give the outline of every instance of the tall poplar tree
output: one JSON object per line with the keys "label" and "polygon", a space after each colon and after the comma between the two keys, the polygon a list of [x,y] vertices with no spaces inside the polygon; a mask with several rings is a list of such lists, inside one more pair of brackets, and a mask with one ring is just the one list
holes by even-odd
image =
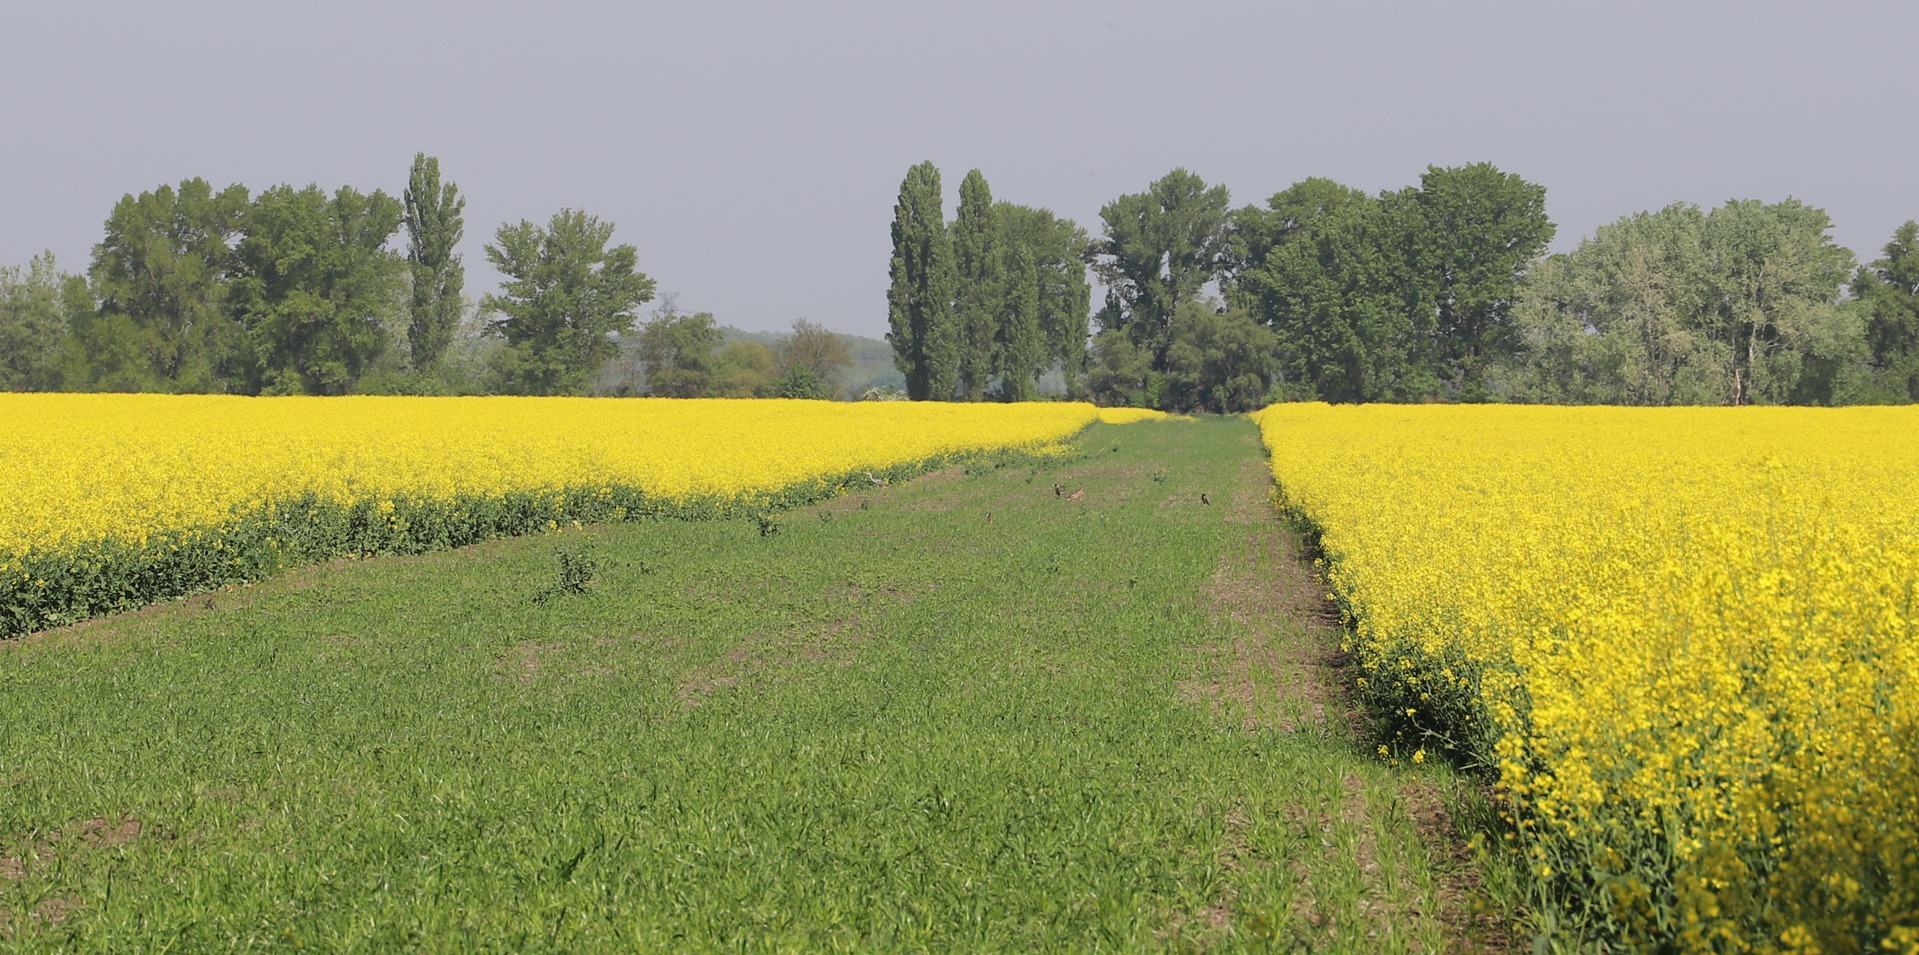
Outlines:
{"label": "tall poplar tree", "polygon": [[969,170],[960,187],[960,201],[951,231],[958,282],[955,298],[955,317],[959,334],[958,373],[960,392],[966,401],[980,401],[997,363],[995,353],[1002,317],[1003,255],[990,189],[980,169]]}
{"label": "tall poplar tree", "polygon": [[950,400],[957,382],[959,341],[953,311],[954,291],[957,279],[951,241],[943,216],[940,173],[928,160],[910,168],[902,184],[893,222],[888,299],[889,331],[886,337],[895,350],[895,363],[906,379],[908,395],[915,400]]}
{"label": "tall poplar tree", "polygon": [[1001,375],[1001,395],[1007,401],[1028,401],[1037,390],[1036,380],[1046,353],[1046,344],[1041,324],[1040,274],[1032,249],[1016,244],[1004,249],[1004,266],[998,304],[999,313],[994,344],[994,370]]}
{"label": "tall poplar tree", "polygon": [[994,205],[1006,248],[1023,248],[1033,256],[1038,286],[1038,318],[1043,344],[1041,364],[1059,361],[1070,396],[1077,397],[1083,384],[1089,336],[1091,289],[1085,259],[1090,243],[1085,231],[1071,220],[1057,217],[1049,210],[999,201]]}
{"label": "tall poplar tree", "polygon": [[442,183],[438,159],[417,152],[404,195],[404,221],[408,237],[407,259],[413,280],[408,331],[412,366],[417,370],[435,366],[452,341],[461,314],[464,271],[461,256],[454,250],[463,237],[463,212],[465,201],[453,182]]}
{"label": "tall poplar tree", "polygon": [[1435,279],[1437,319],[1437,371],[1449,381],[1457,398],[1483,399],[1486,370],[1517,347],[1508,318],[1520,281],[1556,233],[1545,211],[1545,188],[1483,162],[1457,167],[1430,167],[1422,177],[1417,202],[1425,221],[1420,266]]}

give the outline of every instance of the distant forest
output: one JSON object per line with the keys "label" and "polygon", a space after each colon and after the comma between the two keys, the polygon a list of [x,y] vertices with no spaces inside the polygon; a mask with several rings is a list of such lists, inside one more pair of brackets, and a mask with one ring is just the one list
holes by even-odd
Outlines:
{"label": "distant forest", "polygon": [[802,318],[785,333],[742,333],[706,313],[682,313],[638,267],[635,247],[613,242],[614,225],[577,209],[498,227],[484,254],[504,278],[500,290],[475,299],[464,292],[464,199],[433,157],[415,156],[403,194],[281,185],[259,192],[192,179],[120,199],[84,273],[64,272],[49,253],[0,272],[0,390],[316,394],[569,394],[1010,401],[1062,397],[1181,411],[1238,412],[1276,401],[1822,405],[1919,402],[1919,225],[1908,220],[1867,264],[1831,241],[1827,214],[1797,201],[1733,200],[1709,211],[1683,203],[1619,218],[1562,255],[1545,255],[1556,229],[1545,213],[1545,188],[1485,163],[1425,170],[1417,184],[1372,195],[1323,178],[1306,179],[1256,205],[1233,207],[1227,190],[1181,168],[1101,208],[1098,235],[1046,209],[996,200],[979,169],[963,177],[953,220],[944,217],[940,171],[929,161],[907,171],[892,221],[887,341],[838,334]]}

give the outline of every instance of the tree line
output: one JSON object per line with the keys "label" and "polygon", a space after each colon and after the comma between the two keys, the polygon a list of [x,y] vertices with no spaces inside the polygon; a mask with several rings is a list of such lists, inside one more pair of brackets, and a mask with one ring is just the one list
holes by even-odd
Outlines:
{"label": "tree line", "polygon": [[[1417,185],[1372,195],[1324,178],[1308,178],[1257,204],[1234,209],[1227,191],[1181,168],[1102,207],[1098,238],[1049,213],[1055,244],[1044,246],[1064,288],[1089,268],[1107,290],[1092,327],[1062,315],[1049,318],[1044,359],[1060,362],[1070,392],[1106,404],[1221,412],[1245,411],[1273,401],[1502,401],[1627,404],[1834,404],[1919,401],[1919,224],[1902,225],[1877,261],[1863,266],[1830,239],[1827,214],[1797,201],[1733,201],[1709,212],[1683,204],[1623,218],[1562,255],[1543,255],[1556,230],[1545,211],[1545,188],[1487,163],[1428,168]],[[1015,289],[1023,274],[1013,255],[1026,240],[1008,237],[1004,204],[991,204],[977,169],[961,184],[959,216],[949,225],[940,217],[938,169],[926,162],[909,169],[894,214],[889,309],[896,359],[914,398],[978,400],[989,391],[1011,400],[1031,395]]]}
{"label": "tree line", "polygon": [[[463,236],[465,198],[441,174],[437,158],[416,154],[403,194],[281,185],[253,194],[240,184],[217,190],[200,178],[122,198],[112,210],[85,274],[64,274],[48,252],[22,268],[0,268],[0,390],[149,391],[247,394],[450,393],[576,394],[596,390],[609,366],[626,357],[633,372],[606,389],[618,393],[832,396],[849,346],[836,335],[803,320],[777,348],[747,342],[725,351],[710,315],[682,316],[669,307],[638,328],[638,307],[654,298],[655,281],[639,270],[634,246],[613,243],[614,224],[565,208],[545,222],[502,223],[484,253],[504,277],[501,289],[474,302],[464,294],[464,266],[456,249]],[[728,358],[738,366],[729,377],[708,370]]]}
{"label": "tree line", "polygon": [[499,291],[470,300],[460,253],[466,203],[457,185],[441,178],[438,158],[416,154],[403,195],[276,185],[254,196],[244,185],[217,190],[199,177],[120,199],[84,274],[66,274],[46,252],[23,268],[0,268],[0,391],[188,391],[250,395],[344,395],[348,393],[515,393],[520,396],[598,393],[728,397],[837,397],[851,342],[803,318],[775,344],[725,340],[711,313],[681,314],[670,302],[643,321],[638,308],[654,298],[654,280],[638,268],[635,246],[611,242],[615,225],[576,209],[561,209],[546,222],[503,222],[486,246],[487,259],[504,277]]}
{"label": "tree line", "polygon": [[[1835,404],[1919,401],[1919,223],[1905,222],[1870,264],[1832,243],[1828,215],[1799,201],[1733,200],[1709,211],[1683,203],[1618,219],[1562,255],[1544,255],[1556,229],[1545,213],[1545,188],[1487,163],[1428,168],[1416,184],[1374,195],[1322,178],[1307,178],[1257,204],[1234,208],[1227,191],[1182,168],[1101,207],[1099,236],[1046,209],[997,200],[979,169],[962,179],[955,219],[944,219],[940,170],[928,161],[908,169],[892,216],[886,336],[912,399],[1031,400],[1043,375],[1058,375],[1068,397],[1185,411],[1241,412],[1274,401],[1502,401],[1628,404]],[[841,397],[848,341],[804,319],[774,345],[725,338],[711,315],[662,307],[643,322],[637,310],[656,295],[632,245],[613,243],[614,225],[575,209],[500,226],[484,252],[505,281],[477,302],[464,294],[464,199],[434,158],[419,154],[402,195],[279,185],[256,194],[195,179],[120,199],[84,274],[65,274],[48,253],[19,268],[0,268],[0,390],[155,391],[255,394],[466,393]],[[1105,290],[1095,312],[1089,272]]]}
{"label": "tree line", "polygon": [[[655,282],[638,271],[632,245],[609,245],[614,226],[577,210],[561,210],[544,226],[525,221],[502,225],[485,253],[507,278],[499,293],[485,296],[476,312],[464,296],[464,265],[455,249],[464,234],[464,200],[455,184],[442,179],[437,158],[416,155],[403,195],[278,185],[254,194],[239,184],[217,190],[199,177],[123,198],[114,207],[84,275],[63,274],[48,253],[0,277],[0,389],[338,395],[361,391],[442,393],[464,384],[452,353],[463,331],[495,335],[504,343],[488,355],[492,390],[555,394],[576,389],[606,355],[608,333],[631,326],[637,306],[651,298]],[[404,230],[404,250],[391,248]]]}
{"label": "tree line", "polygon": [[744,337],[730,338],[710,312],[681,313],[670,298],[629,336],[621,336],[618,358],[601,368],[595,393],[614,395],[648,395],[664,397],[787,398],[830,400],[852,396],[843,394],[843,374],[854,362],[851,339],[803,318],[795,320],[787,333],[776,336],[770,344]]}
{"label": "tree line", "polygon": [[887,335],[911,399],[981,401],[990,392],[1007,401],[1035,398],[1038,376],[1053,362],[1063,367],[1070,394],[1076,390],[1084,365],[1091,291],[1081,259],[1089,243],[1083,229],[1047,210],[994,200],[984,175],[975,168],[962,180],[956,218],[950,225],[944,220],[940,172],[930,161],[912,166],[902,184],[892,226]]}

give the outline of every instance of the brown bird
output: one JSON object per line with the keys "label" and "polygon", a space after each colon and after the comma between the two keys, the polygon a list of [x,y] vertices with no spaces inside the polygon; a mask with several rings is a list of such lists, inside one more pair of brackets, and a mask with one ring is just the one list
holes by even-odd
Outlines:
{"label": "brown bird", "polygon": [[1062,496],[1064,492],[1063,486],[1057,483],[1053,487],[1056,497]]}
{"label": "brown bird", "polygon": [[1070,501],[1080,501],[1084,496],[1085,492],[1083,487],[1078,489],[1066,497]]}
{"label": "brown bird", "polygon": [[1203,505],[1210,505],[1210,499],[1206,492],[1202,492],[1200,496]]}
{"label": "brown bird", "polygon": [[989,526],[993,524],[993,515],[990,513],[986,515],[985,524]]}

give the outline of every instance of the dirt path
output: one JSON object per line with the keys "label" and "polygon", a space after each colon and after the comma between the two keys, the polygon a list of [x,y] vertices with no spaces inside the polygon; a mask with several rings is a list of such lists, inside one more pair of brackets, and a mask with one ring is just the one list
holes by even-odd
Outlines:
{"label": "dirt path", "polygon": [[[1300,538],[1276,513],[1270,467],[1263,456],[1244,462],[1224,503],[1223,519],[1231,529],[1204,592],[1225,638],[1194,649],[1194,673],[1180,684],[1181,698],[1250,733],[1273,733],[1319,740],[1363,755],[1375,747],[1367,717],[1352,696],[1352,657],[1340,648],[1346,633],[1326,588]],[[1357,902],[1349,913],[1374,926],[1369,935],[1392,925],[1437,921],[1443,951],[1504,951],[1512,948],[1500,917],[1488,914],[1477,870],[1441,793],[1442,782],[1429,775],[1376,772],[1340,772],[1338,807],[1299,805],[1284,810],[1298,827],[1328,837],[1341,825],[1351,830],[1347,860],[1358,875]],[[1435,881],[1423,887],[1410,883],[1407,875],[1381,863],[1376,832],[1383,822],[1411,825],[1431,859]],[[1297,900],[1290,913],[1296,927],[1324,928],[1334,919],[1309,894]],[[1433,943],[1429,937],[1409,947],[1420,951]],[[1310,867],[1300,867],[1301,879],[1310,883]],[[1229,829],[1244,829],[1242,817]],[[1226,853],[1237,864],[1240,851]]]}

